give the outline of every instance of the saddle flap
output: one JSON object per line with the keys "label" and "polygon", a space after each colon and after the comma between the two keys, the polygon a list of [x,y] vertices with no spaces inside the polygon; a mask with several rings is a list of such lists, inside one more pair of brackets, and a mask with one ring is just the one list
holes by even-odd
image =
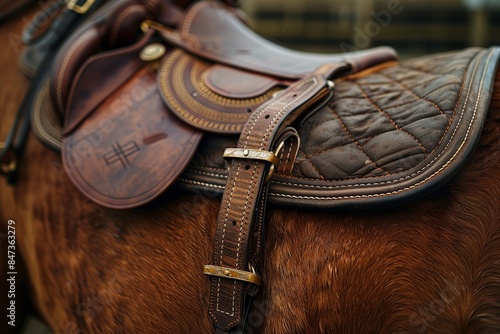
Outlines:
{"label": "saddle flap", "polygon": [[114,208],[130,208],[149,202],[160,194],[174,182],[190,161],[201,139],[202,133],[186,125],[167,110],[156,89],[156,73],[145,65],[108,97],[72,131],[64,137],[62,151],[63,162],[68,175],[73,182],[87,197],[104,206]]}
{"label": "saddle flap", "polygon": [[139,55],[141,51],[150,40],[152,34],[149,33],[144,35],[140,41],[131,46],[105,52],[99,53],[90,57],[79,69],[72,83],[65,115],[64,135],[72,131],[102,103],[119,87],[143,65]]}

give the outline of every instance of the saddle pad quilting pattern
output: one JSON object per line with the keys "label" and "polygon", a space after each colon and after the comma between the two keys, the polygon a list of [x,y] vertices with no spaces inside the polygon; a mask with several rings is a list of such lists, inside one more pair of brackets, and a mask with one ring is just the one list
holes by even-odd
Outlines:
{"label": "saddle pad quilting pattern", "polygon": [[[382,200],[391,205],[421,196],[438,186],[455,173],[473,148],[488,109],[492,83],[499,56],[498,50],[469,49],[461,52],[453,52],[419,58],[366,75],[356,75],[336,82],[334,97],[329,105],[316,112],[298,129],[301,139],[301,148],[291,177],[276,174],[271,182],[270,200],[278,204],[302,206],[308,208],[333,208],[380,205]],[[181,180],[186,187],[219,192],[224,187],[227,170],[221,154],[224,147],[232,147],[235,138],[220,138],[203,142],[200,150]]]}
{"label": "saddle pad quilting pattern", "polygon": [[[399,173],[413,167],[428,157],[442,139],[450,125],[462,81],[463,70],[446,75],[422,74],[425,69],[414,70],[410,67],[398,66],[377,74],[339,84],[333,101],[328,107],[313,115],[307,124],[299,130],[303,143],[294,175],[298,177],[337,180]],[[339,164],[332,164],[332,161],[343,161]]]}

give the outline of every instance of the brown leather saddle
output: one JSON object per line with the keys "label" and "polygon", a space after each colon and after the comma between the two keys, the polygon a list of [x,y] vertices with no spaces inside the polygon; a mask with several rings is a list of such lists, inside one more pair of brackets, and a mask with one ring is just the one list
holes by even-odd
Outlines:
{"label": "brown leather saddle", "polygon": [[[233,146],[252,112],[290,85],[307,76],[322,64],[330,63],[339,65],[333,96],[329,103],[302,119],[298,127],[301,144],[292,170],[277,170],[270,183],[270,199],[273,203],[314,208],[324,208],[394,204],[423,195],[453,175],[474,145],[484,117],[479,111],[487,110],[496,62],[496,49],[486,50],[473,49],[417,59],[399,63],[392,48],[382,48],[350,54],[321,55],[296,52],[274,45],[252,32],[233,10],[215,2],[200,2],[184,14],[177,13],[157,24],[158,14],[134,2],[120,1],[78,31],[79,37],[71,39],[60,52],[51,78],[39,93],[32,119],[36,133],[51,147],[62,152],[68,174],[79,188],[94,201],[110,207],[123,208],[138,206],[152,200],[176,181],[188,188],[222,192],[226,183],[227,169],[223,154],[224,148]],[[141,24],[150,32],[137,34]],[[149,59],[140,53],[153,52]],[[65,120],[64,136],[60,123]],[[109,38],[105,47],[99,44]]]}
{"label": "brown leather saddle", "polygon": [[355,209],[397,205],[420,197],[436,189],[454,175],[473,150],[488,111],[500,49],[469,49],[398,62],[395,51],[390,48],[380,48],[352,53],[325,55],[296,52],[273,44],[252,32],[237,9],[212,1],[200,1],[185,11],[167,1],[114,1],[97,13],[75,32],[59,51],[50,76],[37,93],[32,115],[33,128],[42,142],[61,153],[66,171],[77,188],[96,203],[113,208],[130,208],[145,204],[166,191],[175,182],[189,190],[222,194],[212,265],[206,265],[203,272],[211,277],[210,313],[217,331],[223,333],[241,325],[248,294],[253,294],[262,281],[258,274],[264,208],[268,199],[271,204],[309,209]]}

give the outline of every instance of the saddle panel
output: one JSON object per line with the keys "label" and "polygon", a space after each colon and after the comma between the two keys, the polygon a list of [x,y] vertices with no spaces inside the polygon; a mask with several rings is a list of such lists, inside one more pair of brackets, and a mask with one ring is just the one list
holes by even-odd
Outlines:
{"label": "saddle panel", "polygon": [[[458,171],[473,149],[489,109],[489,103],[500,53],[498,47],[486,50],[474,49],[423,57],[387,67],[350,76],[336,81],[334,97],[330,103],[312,115],[297,129],[301,139],[301,147],[291,176],[275,174],[270,185],[269,200],[275,204],[313,209],[351,208],[393,206],[424,196],[443,184]],[[181,177],[180,181],[186,188],[218,193],[223,191],[227,172],[222,155],[223,147],[233,147],[236,139],[219,137],[203,143],[187,170]]]}

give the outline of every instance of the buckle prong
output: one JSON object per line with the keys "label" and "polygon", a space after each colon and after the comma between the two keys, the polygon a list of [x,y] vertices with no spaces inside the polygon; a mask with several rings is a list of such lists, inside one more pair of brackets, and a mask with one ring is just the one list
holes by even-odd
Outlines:
{"label": "buckle prong", "polygon": [[[265,178],[264,182],[267,183],[270,181],[276,169],[277,165],[278,164],[275,164],[271,165],[269,170]],[[283,141],[281,141],[277,148],[273,152],[276,157],[277,157],[280,151],[283,147],[285,143],[284,139]],[[279,157],[278,160],[279,162]]]}

